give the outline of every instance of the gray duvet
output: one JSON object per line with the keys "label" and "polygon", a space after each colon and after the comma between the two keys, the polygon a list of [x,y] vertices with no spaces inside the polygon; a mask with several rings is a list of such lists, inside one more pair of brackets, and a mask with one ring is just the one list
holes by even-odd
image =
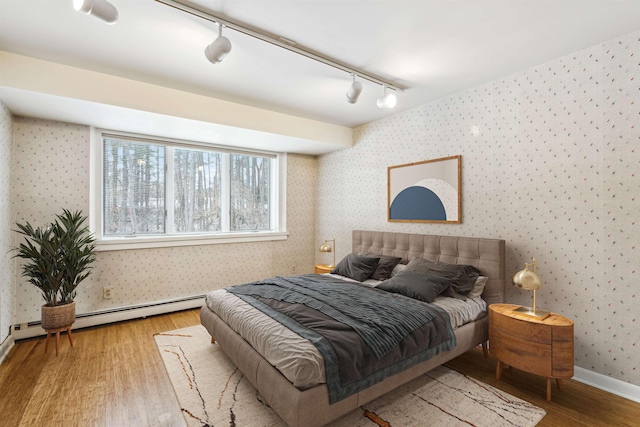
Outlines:
{"label": "gray duvet", "polygon": [[455,346],[455,337],[447,314],[437,306],[351,282],[347,282],[328,276],[307,275],[275,278],[259,282],[226,288],[230,292],[313,343],[324,357],[327,384],[331,403],[338,401],[407,368]]}

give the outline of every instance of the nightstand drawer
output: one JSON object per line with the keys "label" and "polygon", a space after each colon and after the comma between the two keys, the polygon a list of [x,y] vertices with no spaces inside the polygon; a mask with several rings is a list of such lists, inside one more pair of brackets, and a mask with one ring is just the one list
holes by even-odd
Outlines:
{"label": "nightstand drawer", "polygon": [[552,331],[551,326],[537,323],[532,323],[528,321],[502,315],[503,314],[497,314],[490,317],[490,322],[494,330],[498,330],[504,333],[512,336],[516,338],[520,338],[529,342],[534,342],[542,344],[550,345],[552,341]]}
{"label": "nightstand drawer", "polygon": [[528,372],[547,377],[552,376],[553,369],[552,364],[552,348],[550,344],[542,344],[509,335],[495,329],[490,336],[490,348],[493,355],[498,359],[508,365],[514,366]]}

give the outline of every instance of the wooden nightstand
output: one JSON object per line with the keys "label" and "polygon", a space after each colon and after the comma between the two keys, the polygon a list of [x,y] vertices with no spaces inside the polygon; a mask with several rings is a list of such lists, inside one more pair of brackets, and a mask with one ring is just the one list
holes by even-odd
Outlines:
{"label": "wooden nightstand", "polygon": [[321,274],[330,273],[335,267],[336,266],[332,266],[321,264],[316,264],[315,267],[315,274]]}
{"label": "wooden nightstand", "polygon": [[574,326],[571,320],[554,313],[542,320],[515,312],[513,310],[521,306],[508,304],[491,304],[489,308],[489,339],[490,351],[498,360],[496,370],[496,378],[500,379],[504,364],[524,371],[547,377],[546,399],[551,401],[551,381],[554,377],[560,390],[562,386],[562,380],[571,378],[574,373]]}

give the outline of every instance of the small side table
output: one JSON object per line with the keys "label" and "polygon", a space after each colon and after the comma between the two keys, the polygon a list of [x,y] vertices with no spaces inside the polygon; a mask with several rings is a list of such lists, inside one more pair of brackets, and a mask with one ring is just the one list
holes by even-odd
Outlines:
{"label": "small side table", "polygon": [[508,304],[491,304],[489,308],[489,335],[490,351],[498,360],[496,368],[496,378],[500,379],[504,365],[510,366],[547,378],[546,399],[551,401],[551,385],[552,379],[556,379],[557,387],[562,389],[562,379],[570,379],[574,373],[574,324],[570,319],[554,313],[542,320],[513,311],[521,306]]}
{"label": "small side table", "polygon": [[45,347],[45,353],[47,353],[50,338],[52,333],[55,333],[56,339],[55,343],[56,345],[56,356],[58,356],[59,348],[60,332],[66,330],[69,340],[71,348],[73,345],[71,330],[71,325],[68,326],[59,328],[51,329],[46,329],[47,337]]}
{"label": "small side table", "polygon": [[315,267],[315,274],[324,274],[329,273],[336,267],[334,266],[326,265],[322,264],[316,264]]}

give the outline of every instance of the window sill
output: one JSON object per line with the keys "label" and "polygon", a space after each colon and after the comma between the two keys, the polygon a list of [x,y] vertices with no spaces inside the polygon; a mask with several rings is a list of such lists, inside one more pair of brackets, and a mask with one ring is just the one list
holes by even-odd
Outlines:
{"label": "window sill", "polygon": [[224,233],[212,235],[190,235],[160,236],[101,238],[96,241],[96,251],[107,251],[141,249],[169,247],[190,246],[258,242],[265,241],[286,240],[288,236],[288,232],[246,232],[244,233]]}

